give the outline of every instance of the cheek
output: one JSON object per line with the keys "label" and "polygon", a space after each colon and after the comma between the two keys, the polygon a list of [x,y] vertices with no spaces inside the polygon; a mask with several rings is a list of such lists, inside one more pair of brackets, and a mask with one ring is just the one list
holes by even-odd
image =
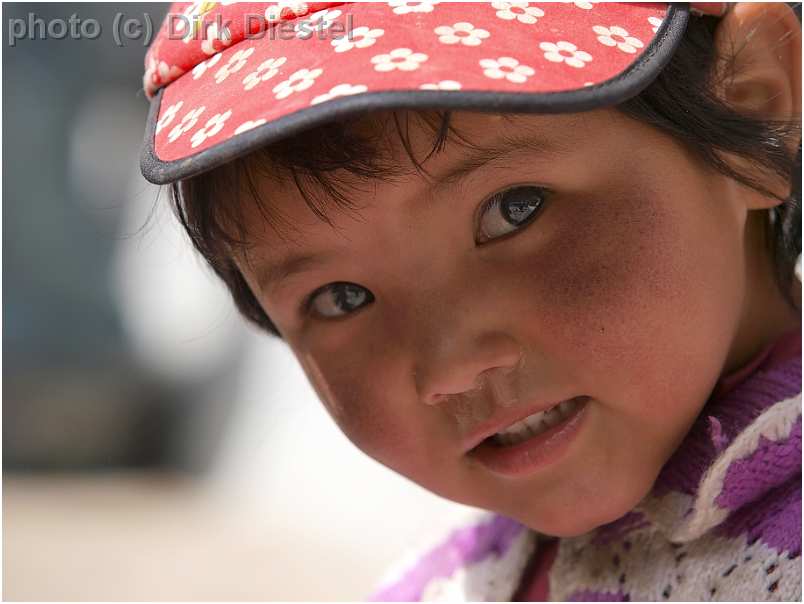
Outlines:
{"label": "cheek", "polygon": [[[739,283],[732,261],[736,254],[733,237],[715,228],[722,217],[707,214],[706,200],[695,201],[694,191],[677,191],[674,200],[646,189],[637,195],[622,194],[599,200],[568,200],[561,212],[561,228],[526,271],[534,277],[527,282],[530,308],[543,308],[545,321],[537,321],[538,332],[532,335],[566,367],[574,368],[573,382],[596,396],[625,397],[653,402],[655,413],[665,413],[656,397],[648,396],[658,388],[680,393],[678,383],[688,382],[689,386],[682,396],[700,399],[710,389],[725,355],[738,315]],[[641,409],[650,413],[650,402]]]}
{"label": "cheek", "polygon": [[416,473],[422,453],[421,445],[418,441],[423,432],[416,426],[415,406],[405,402],[405,384],[395,384],[395,372],[389,371],[386,364],[361,359],[357,353],[351,356],[342,352],[335,354],[306,352],[297,354],[308,377],[327,411],[343,433],[356,447],[380,463],[407,475]]}

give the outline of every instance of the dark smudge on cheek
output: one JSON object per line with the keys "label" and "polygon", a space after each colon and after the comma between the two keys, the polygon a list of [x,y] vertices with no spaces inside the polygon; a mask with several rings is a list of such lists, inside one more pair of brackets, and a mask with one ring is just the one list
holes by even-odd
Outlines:
{"label": "dark smudge on cheek", "polygon": [[555,332],[551,336],[561,342],[563,347],[574,355],[614,366],[623,362],[633,353],[627,343],[641,340],[640,330],[654,331],[664,300],[679,295],[673,289],[680,268],[673,251],[678,244],[678,226],[672,210],[659,194],[648,187],[637,188],[630,186],[626,189],[588,197],[562,200],[566,205],[562,212],[562,227],[539,257],[537,270],[533,273],[538,281],[535,290],[542,299],[539,303],[548,311]]}

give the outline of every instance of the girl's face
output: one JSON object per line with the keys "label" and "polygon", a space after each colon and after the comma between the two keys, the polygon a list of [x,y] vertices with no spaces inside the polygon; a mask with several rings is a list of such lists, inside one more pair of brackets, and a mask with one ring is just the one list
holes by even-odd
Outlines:
{"label": "girl's face", "polygon": [[[314,216],[292,184],[264,182],[263,198],[298,227],[300,235],[291,242],[270,236],[239,263],[249,285],[299,359],[329,413],[352,442],[369,456],[427,489],[454,501],[502,513],[546,534],[575,536],[622,516],[647,494],[660,469],[691,427],[723,369],[734,369],[737,341],[741,341],[747,283],[745,258],[747,211],[736,184],[709,171],[670,139],[609,109],[579,115],[502,117],[488,114],[453,113],[453,122],[460,134],[491,153],[480,159],[453,139],[424,164],[434,179],[414,173],[393,180],[364,182],[350,199],[361,208],[357,214],[331,213],[334,229]],[[576,437],[549,463],[512,477],[490,469],[466,450],[473,434],[493,418],[579,396],[589,397]],[[417,158],[423,158],[433,142],[430,130],[412,128],[411,137]],[[387,131],[387,141],[399,166],[407,160],[398,138]],[[255,209],[252,225],[265,222]]]}

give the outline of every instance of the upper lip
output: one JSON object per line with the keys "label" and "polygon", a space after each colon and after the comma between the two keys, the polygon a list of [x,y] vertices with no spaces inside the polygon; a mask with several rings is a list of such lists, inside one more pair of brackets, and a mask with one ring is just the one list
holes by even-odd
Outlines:
{"label": "upper lip", "polygon": [[563,402],[570,400],[575,397],[573,397],[549,403],[540,402],[527,405],[521,405],[513,408],[501,410],[475,428],[472,432],[468,434],[464,442],[464,451],[468,453],[487,438],[536,413],[548,410]]}

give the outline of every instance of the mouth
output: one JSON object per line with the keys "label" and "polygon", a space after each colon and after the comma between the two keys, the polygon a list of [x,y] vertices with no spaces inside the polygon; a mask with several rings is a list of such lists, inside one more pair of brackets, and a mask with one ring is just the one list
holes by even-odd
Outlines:
{"label": "mouth", "polygon": [[481,431],[472,442],[466,454],[471,458],[495,473],[510,476],[517,476],[530,473],[557,460],[576,435],[581,425],[590,397],[586,396],[578,396],[535,411],[523,410],[516,416],[497,420],[496,426],[490,426]]}

